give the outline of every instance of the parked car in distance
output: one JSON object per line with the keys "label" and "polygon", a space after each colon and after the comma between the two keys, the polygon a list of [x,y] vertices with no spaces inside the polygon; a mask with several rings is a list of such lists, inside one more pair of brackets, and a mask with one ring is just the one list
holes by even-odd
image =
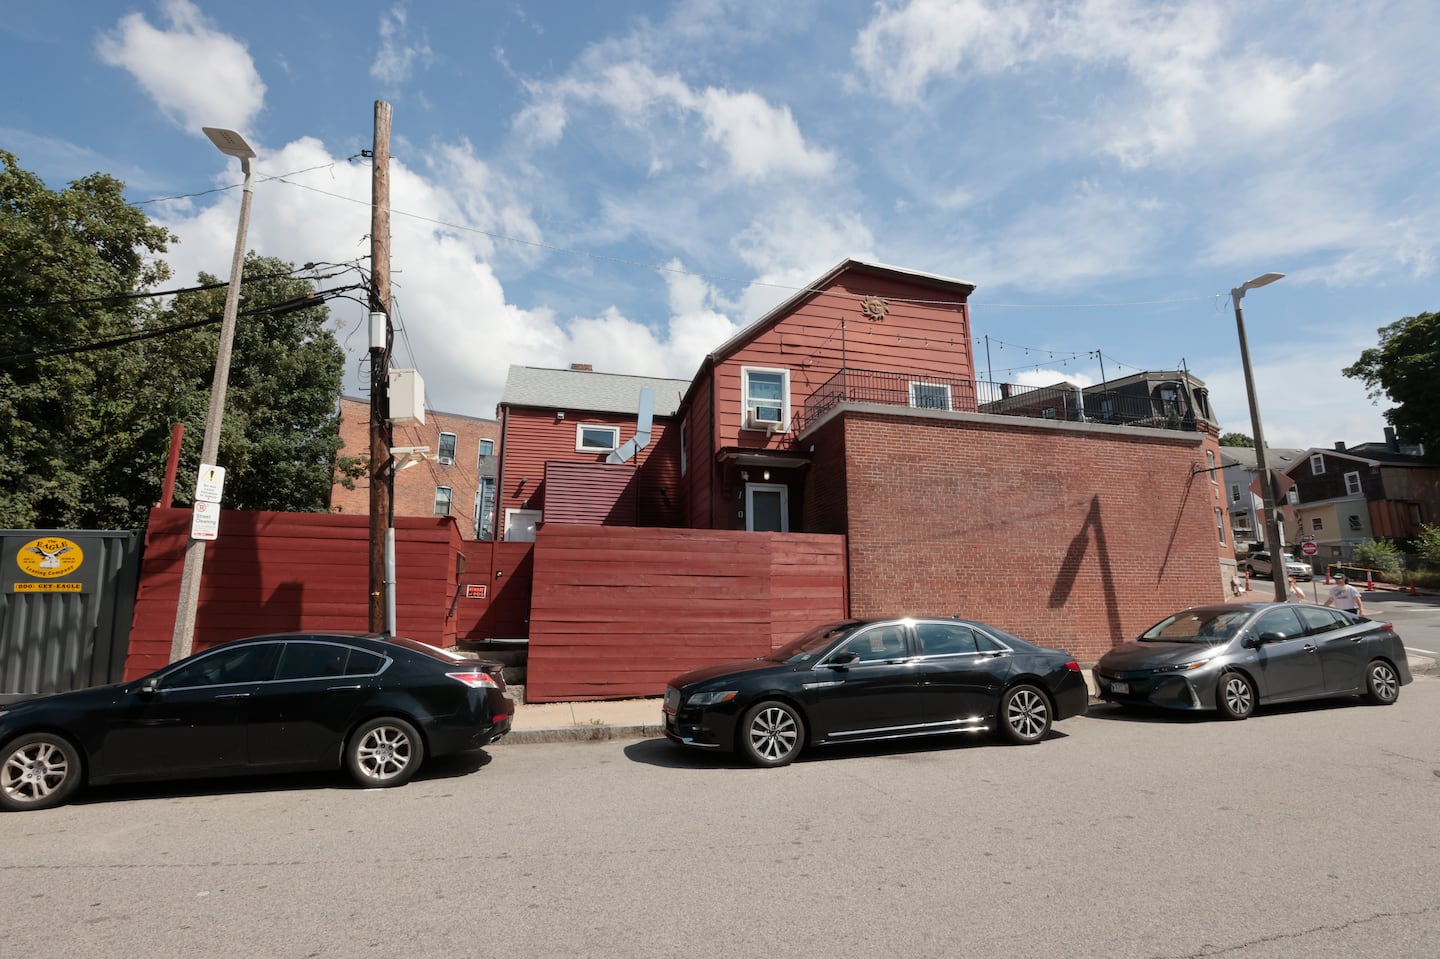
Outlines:
{"label": "parked car in distance", "polygon": [[499,664],[469,660],[413,639],[344,633],[299,633],[252,637],[215,646],[134,681],[45,696],[0,707],[0,809],[42,809],[64,802],[81,784],[346,768],[356,783],[372,787],[397,787],[414,777],[425,758],[480,748],[509,732],[515,707]]}
{"label": "parked car in distance", "polygon": [[1305,603],[1245,603],[1188,608],[1169,616],[1141,634],[1137,640],[1113,648],[1101,657],[1093,671],[1100,699],[1113,703],[1183,710],[1217,710],[1223,718],[1241,720],[1249,717],[1257,705],[1319,698],[1360,695],[1378,706],[1395,703],[1401,686],[1413,680],[1404,647],[1391,624],[1370,620],[1341,610]]}
{"label": "parked car in distance", "polygon": [[[1253,577],[1269,578],[1274,574],[1270,552],[1261,551],[1251,554],[1243,563]],[[1287,576],[1295,576],[1298,581],[1309,581],[1313,579],[1314,573],[1310,565],[1288,554],[1281,554]]]}
{"label": "parked car in distance", "polygon": [[764,657],[700,668],[677,677],[667,685],[663,707],[664,734],[675,743],[700,749],[739,753],[755,765],[773,767],[790,763],[808,746],[997,730],[1008,743],[1039,743],[1055,722],[1086,712],[1088,691],[1078,663],[1067,652],[1040,647],[988,625],[958,618],[899,618],[855,619],[823,625]]}

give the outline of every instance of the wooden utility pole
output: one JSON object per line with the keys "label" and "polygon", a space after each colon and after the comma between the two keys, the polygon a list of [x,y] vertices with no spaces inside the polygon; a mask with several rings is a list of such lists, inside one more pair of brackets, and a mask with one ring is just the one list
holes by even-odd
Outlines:
{"label": "wooden utility pole", "polygon": [[390,154],[391,106],[377,99],[374,106],[374,145],[372,163],[372,193],[370,330],[371,407],[370,412],[369,591],[368,620],[370,632],[383,632],[386,624],[386,536],[393,503],[393,473],[390,451],[393,435],[390,419],[389,386],[388,376],[393,334],[390,312],[390,208],[388,167]]}

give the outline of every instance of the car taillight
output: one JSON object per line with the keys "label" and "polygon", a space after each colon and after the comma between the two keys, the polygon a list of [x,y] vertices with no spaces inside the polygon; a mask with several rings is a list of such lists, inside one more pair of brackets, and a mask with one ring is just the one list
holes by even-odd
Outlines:
{"label": "car taillight", "polygon": [[498,689],[502,687],[495,677],[484,671],[464,671],[462,672],[447,672],[446,676],[473,688],[491,688]]}
{"label": "car taillight", "polygon": [[1070,660],[1064,664],[1064,668],[1068,671],[1080,672],[1081,668],[1078,662],[1074,660]]}

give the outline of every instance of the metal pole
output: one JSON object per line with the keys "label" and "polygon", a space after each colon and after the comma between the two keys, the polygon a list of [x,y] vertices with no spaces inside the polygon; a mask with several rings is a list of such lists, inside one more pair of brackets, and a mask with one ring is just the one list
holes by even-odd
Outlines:
{"label": "metal pole", "polygon": [[[230,277],[225,301],[214,375],[200,457],[201,464],[215,464],[221,432],[241,284],[252,194],[252,170],[250,161],[254,153],[244,146],[249,155],[236,154],[241,161],[244,180],[242,199]],[[197,617],[199,590],[207,541],[190,538],[186,550],[170,658],[172,663],[191,654]],[[230,134],[243,145],[244,141]]]}
{"label": "metal pole", "polygon": [[1270,552],[1275,601],[1283,603],[1287,598],[1287,581],[1279,531],[1279,521],[1273,486],[1265,454],[1266,447],[1261,424],[1246,336],[1241,301],[1248,287],[1242,286],[1231,291],[1239,340],[1247,397],[1249,405],[1256,452],[1256,462],[1262,489],[1262,508],[1266,515],[1266,544]]}

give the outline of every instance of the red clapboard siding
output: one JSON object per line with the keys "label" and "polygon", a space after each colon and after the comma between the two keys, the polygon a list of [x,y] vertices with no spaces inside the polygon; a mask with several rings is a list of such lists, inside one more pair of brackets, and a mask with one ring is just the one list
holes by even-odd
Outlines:
{"label": "red clapboard siding", "polygon": [[546,525],[536,537],[526,695],[535,702],[606,699],[660,695],[668,679],[695,666],[765,654],[816,624],[846,616],[845,540],[838,536]]}
{"label": "red clapboard siding", "polygon": [[[194,641],[196,651],[242,636],[297,630],[368,630],[369,517],[348,515],[221,511],[219,539],[207,544]],[[396,518],[396,632],[444,647],[454,645],[454,621],[448,618],[456,577],[456,560],[463,540],[450,518]],[[168,664],[192,512],[184,509],[154,509],[150,516],[125,673],[127,681]]]}
{"label": "red clapboard siding", "polygon": [[637,476],[633,464],[581,463],[552,460],[545,464],[545,483],[544,522],[562,524],[635,526],[636,522]]}
{"label": "red clapboard siding", "polygon": [[456,624],[458,640],[474,642],[490,639],[524,639],[529,634],[529,609],[534,544],[529,542],[473,542],[464,545],[466,571],[461,578],[461,584],[487,584],[487,597],[483,600],[468,599],[462,594],[457,604]]}

